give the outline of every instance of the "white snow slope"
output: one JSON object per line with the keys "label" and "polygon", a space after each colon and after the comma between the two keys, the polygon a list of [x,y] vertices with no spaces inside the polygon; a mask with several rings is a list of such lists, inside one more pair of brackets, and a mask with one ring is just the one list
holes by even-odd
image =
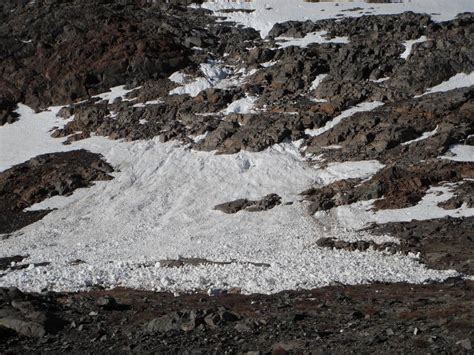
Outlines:
{"label": "white snow slope", "polygon": [[[14,285],[26,290],[79,290],[98,284],[108,287],[123,286],[159,290],[186,291],[211,288],[241,287],[244,292],[277,292],[285,289],[308,288],[326,285],[336,281],[348,284],[368,282],[376,280],[422,282],[428,279],[440,279],[454,275],[454,271],[437,271],[426,269],[415,258],[372,251],[354,252],[321,249],[314,243],[322,236],[339,237],[305,214],[305,205],[299,201],[298,193],[314,183],[328,183],[346,177],[368,177],[383,166],[375,162],[333,164],[325,171],[304,162],[294,144],[278,145],[259,153],[242,152],[234,155],[216,155],[205,152],[196,152],[172,143],[163,144],[156,140],[129,143],[94,137],[74,144],[69,149],[85,148],[102,154],[117,170],[114,180],[96,183],[93,187],[79,190],[69,197],[56,197],[38,204],[32,208],[59,207],[42,220],[25,228],[18,234],[0,242],[0,256],[30,254],[28,262],[50,261],[50,265],[11,272],[0,278],[0,286]],[[36,154],[28,144],[29,135],[48,137],[48,130],[54,123],[53,112],[36,115],[36,120],[27,115],[12,125],[0,128],[1,143],[17,124],[23,128],[15,132],[15,139],[25,143],[15,148],[18,158],[12,154],[0,155],[1,166],[8,167]],[[231,216],[212,209],[217,204],[239,198],[256,199],[273,192],[280,194],[285,202],[294,202],[290,205],[283,204],[268,211],[258,213],[240,212]],[[159,260],[181,257],[199,257],[214,261],[234,261],[228,265],[212,265],[171,269],[159,267]],[[344,239],[359,239],[359,233],[347,229]],[[269,266],[256,266],[247,262],[265,263]],[[84,260],[83,264],[71,265],[77,259]],[[44,127],[38,128],[38,120],[44,120]],[[57,145],[51,145],[51,151],[59,150]],[[6,144],[1,151],[9,151]]]}

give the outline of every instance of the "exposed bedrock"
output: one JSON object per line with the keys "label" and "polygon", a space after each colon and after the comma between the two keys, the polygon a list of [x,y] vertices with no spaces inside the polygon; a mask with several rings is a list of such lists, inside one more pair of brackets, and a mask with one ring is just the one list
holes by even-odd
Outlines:
{"label": "exposed bedrock", "polygon": [[[420,97],[387,104],[369,112],[356,113],[351,117],[342,121],[330,130],[308,140],[306,153],[324,154],[324,158],[329,161],[363,160],[378,159],[385,163],[400,161],[417,163],[423,160],[443,155],[454,144],[472,144],[471,136],[474,132],[474,88],[468,88],[441,93],[432,94]],[[339,149],[327,150],[326,146],[338,146]]]}

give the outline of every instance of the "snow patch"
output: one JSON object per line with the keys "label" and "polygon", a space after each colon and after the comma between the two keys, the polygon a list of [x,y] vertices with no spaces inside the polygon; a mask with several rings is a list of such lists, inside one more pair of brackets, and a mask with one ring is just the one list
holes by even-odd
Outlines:
{"label": "snow patch", "polygon": [[[198,5],[190,5],[194,7],[201,7],[214,11],[217,16],[226,16],[227,20],[239,23],[247,27],[251,27],[260,32],[262,38],[266,37],[275,24],[290,21],[305,21],[310,20],[314,21],[331,18],[350,17],[359,17],[364,15],[369,11],[371,15],[386,14],[398,14],[408,11],[412,11],[416,13],[429,13],[434,21],[446,21],[452,19],[459,13],[474,11],[474,2],[470,0],[462,0],[450,1],[448,6],[445,1],[433,0],[413,0],[401,3],[369,3],[358,1],[357,6],[363,10],[357,12],[353,11],[346,11],[354,7],[354,2],[340,2],[336,3],[326,2],[313,2],[278,0],[254,1],[243,1],[214,0]],[[238,9],[255,10],[252,12],[240,12],[222,13],[226,9]]]}
{"label": "snow patch", "polygon": [[339,163],[329,163],[327,167],[319,172],[315,182],[320,185],[326,185],[339,180],[346,179],[350,177],[355,178],[365,179],[370,177],[376,173],[385,166],[379,162],[375,160],[371,160],[369,161],[350,161]]}
{"label": "snow patch", "polygon": [[470,208],[464,205],[457,209],[444,209],[438,206],[438,203],[446,201],[454,196],[450,189],[456,184],[445,184],[441,186],[431,187],[421,201],[416,205],[411,207],[399,209],[389,209],[374,211],[372,209],[375,200],[361,201],[350,205],[340,206],[329,212],[316,212],[315,217],[321,219],[331,216],[337,220],[338,224],[353,229],[361,229],[372,223],[407,222],[414,220],[426,220],[442,218],[449,216],[458,218],[474,216],[474,208]]}
{"label": "snow patch", "polygon": [[329,43],[348,44],[349,42],[348,37],[341,37],[327,38],[327,31],[319,31],[306,34],[304,38],[283,37],[279,37],[275,38],[279,48],[286,48],[291,46],[295,46],[305,48],[309,45],[315,43],[320,44]]}
{"label": "snow patch", "polygon": [[228,105],[228,107],[222,111],[224,115],[227,115],[233,113],[242,114],[246,114],[254,112],[253,108],[254,108],[255,103],[258,98],[255,96],[247,96],[245,97],[237,100]]}
{"label": "snow patch", "polygon": [[445,92],[456,89],[460,88],[469,87],[474,85],[474,71],[468,74],[464,73],[459,73],[455,75],[449,79],[436,86],[429,89],[424,93],[420,95],[414,97],[417,98],[430,94],[438,92]]}
{"label": "snow patch", "polygon": [[328,75],[329,74],[319,74],[314,80],[311,85],[310,90],[311,91],[316,90],[321,83]]}
{"label": "snow patch", "polygon": [[18,108],[15,112],[19,115],[19,119],[15,123],[5,125],[0,127],[0,171],[4,171],[13,166],[24,162],[38,155],[55,152],[68,151],[78,149],[77,147],[61,144],[68,138],[51,138],[51,132],[54,127],[63,128],[73,117],[66,120],[59,118],[56,115],[62,107],[51,107],[47,110],[37,113],[29,107],[22,104],[18,104]]}
{"label": "snow patch", "polygon": [[390,79],[390,77],[382,77],[384,78],[380,78],[375,80],[369,80],[375,83],[381,83],[386,81]]}
{"label": "snow patch", "polygon": [[448,152],[448,153],[441,157],[443,159],[465,162],[474,162],[474,146],[457,144],[458,145],[453,145]]}
{"label": "snow patch", "polygon": [[330,121],[327,122],[323,127],[315,129],[305,129],[305,133],[310,136],[316,136],[320,135],[336,126],[338,124],[344,119],[349,117],[358,112],[362,112],[371,111],[378,107],[383,105],[383,102],[374,101],[372,102],[365,102],[344,111],[339,115]]}
{"label": "snow patch", "polygon": [[[324,170],[310,165],[301,157],[297,144],[279,144],[259,153],[243,152],[233,155],[216,155],[205,152],[197,152],[173,142],[160,143],[158,138],[147,141],[125,142],[95,136],[65,147],[70,150],[84,148],[103,155],[116,169],[113,180],[96,182],[91,188],[77,190],[69,197],[54,197],[35,205],[31,209],[58,208],[43,219],[25,228],[14,237],[1,241],[0,256],[29,254],[28,263],[49,261],[50,265],[9,272],[0,279],[0,286],[16,286],[24,290],[37,291],[44,289],[63,291],[83,290],[95,285],[110,287],[120,286],[154,290],[187,291],[217,288],[241,287],[244,293],[259,292],[270,293],[291,289],[320,287],[335,282],[350,284],[384,281],[424,282],[429,279],[438,280],[453,276],[455,272],[429,270],[415,259],[400,255],[388,255],[370,250],[365,252],[320,249],[314,242],[321,237],[351,238],[349,230],[342,236],[326,230],[305,213],[306,204],[299,202],[300,192],[317,182],[331,182],[337,179],[370,175],[382,166],[375,162],[333,164]],[[258,199],[269,193],[278,193],[285,202],[292,201],[261,213],[240,212],[230,216],[214,210],[216,204],[240,198]],[[24,125],[12,139],[24,142],[15,148],[22,161],[32,154],[26,137],[43,131],[43,125],[22,116],[19,122],[0,128],[1,134],[23,121]],[[231,264],[176,268],[159,268],[160,260],[180,257],[198,257],[216,261],[231,261]],[[48,130],[56,118],[52,110],[44,117]],[[48,150],[63,148],[58,139]],[[267,263],[269,267],[258,267],[247,262]],[[82,259],[84,264],[70,264],[75,259]]]}
{"label": "snow patch", "polygon": [[140,88],[141,87],[137,87],[132,89],[125,89],[125,85],[121,85],[123,86],[112,87],[109,92],[104,93],[97,95],[91,97],[94,98],[100,98],[103,100],[107,100],[109,104],[113,103],[115,99],[120,98],[124,101],[131,101],[136,99],[126,99],[125,96],[129,93],[135,90]]}
{"label": "snow patch", "polygon": [[401,145],[407,145],[420,141],[424,140],[436,134],[438,130],[438,126],[436,126],[434,130],[429,132],[425,132],[419,137],[415,139],[401,143]]}
{"label": "snow patch", "polygon": [[418,43],[422,43],[428,40],[426,36],[422,36],[417,39],[413,40],[408,40],[402,43],[405,48],[405,51],[399,56],[403,59],[407,60],[412,51],[413,45]]}

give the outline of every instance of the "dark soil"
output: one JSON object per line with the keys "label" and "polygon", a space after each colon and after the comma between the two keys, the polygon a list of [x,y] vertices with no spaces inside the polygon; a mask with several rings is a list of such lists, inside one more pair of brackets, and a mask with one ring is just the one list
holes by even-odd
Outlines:
{"label": "dark soil", "polygon": [[201,294],[174,296],[170,294],[121,289],[73,294],[23,294],[15,289],[0,291],[0,351],[7,353],[32,353],[37,352],[60,353],[66,352],[79,353],[236,353],[259,354],[314,353],[447,353],[466,354],[471,352],[474,332],[472,301],[474,297],[474,282],[454,279],[440,284],[417,285],[399,284],[378,284],[354,286],[333,286],[307,291],[284,292],[274,295],[255,295],[227,294],[211,297]]}

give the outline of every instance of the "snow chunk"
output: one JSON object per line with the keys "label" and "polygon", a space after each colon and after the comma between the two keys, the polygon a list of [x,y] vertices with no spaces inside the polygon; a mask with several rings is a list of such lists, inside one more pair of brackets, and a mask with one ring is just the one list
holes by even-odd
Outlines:
{"label": "snow chunk", "polygon": [[176,94],[181,95],[187,94],[193,97],[197,96],[201,91],[208,89],[212,87],[211,83],[205,78],[199,77],[201,78],[197,78],[193,81],[183,86],[178,87],[172,90],[171,90],[169,94],[172,95]]}
{"label": "snow chunk", "polygon": [[169,75],[169,80],[170,80],[175,83],[179,84],[183,84],[187,83],[191,81],[189,75],[179,72],[174,72],[170,77]]}
{"label": "snow chunk", "polygon": [[255,103],[258,98],[254,96],[247,96],[245,97],[237,100],[228,105],[228,107],[222,111],[225,115],[231,114],[232,113],[245,114],[254,112],[253,108]]}
{"label": "snow chunk", "polygon": [[414,44],[421,43],[422,43],[428,40],[426,36],[422,36],[417,39],[413,40],[408,40],[402,43],[405,47],[405,51],[400,55],[401,58],[406,60],[409,56],[410,55]]}
{"label": "snow chunk", "polygon": [[371,111],[378,107],[384,104],[381,102],[375,101],[373,102],[367,102],[359,104],[356,106],[346,110],[332,120],[327,122],[324,127],[319,128],[315,129],[309,129],[305,130],[305,134],[312,136],[318,136],[331,129],[341,122],[345,118],[349,117],[358,112],[362,112]]}
{"label": "snow chunk", "polygon": [[252,75],[257,71],[256,69],[248,71],[243,69],[236,71],[232,68],[222,66],[219,62],[214,61],[207,63],[202,63],[200,66],[200,70],[204,77],[199,77],[192,80],[184,74],[177,72],[170,76],[170,80],[184,85],[178,87],[170,91],[169,95],[180,94],[187,94],[193,97],[197,96],[201,91],[212,88],[224,89],[236,86],[240,86],[248,76]]}

